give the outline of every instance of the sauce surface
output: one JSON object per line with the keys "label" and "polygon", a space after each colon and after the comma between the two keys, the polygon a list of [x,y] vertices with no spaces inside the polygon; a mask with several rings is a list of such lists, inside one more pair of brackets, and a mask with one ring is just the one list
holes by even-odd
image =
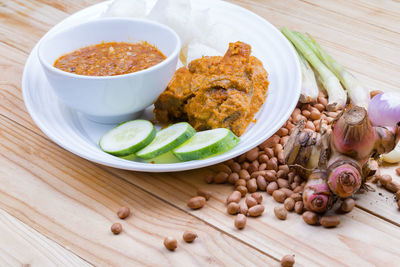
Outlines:
{"label": "sauce surface", "polygon": [[166,57],[160,50],[146,42],[137,43],[115,42],[102,43],[81,48],[60,57],[54,62],[54,67],[64,71],[81,75],[92,76],[111,76],[131,73],[146,69],[163,61]]}

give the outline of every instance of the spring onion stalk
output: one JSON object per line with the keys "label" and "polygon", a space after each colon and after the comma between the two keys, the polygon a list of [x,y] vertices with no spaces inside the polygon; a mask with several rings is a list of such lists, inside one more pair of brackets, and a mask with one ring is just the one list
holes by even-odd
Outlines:
{"label": "spring onion stalk", "polygon": [[287,27],[283,27],[281,30],[284,35],[288,38],[314,68],[318,75],[319,79],[328,93],[329,98],[329,102],[327,106],[327,110],[334,110],[342,108],[346,105],[347,96],[337,77],[324,65],[318,57],[308,45],[297,35],[291,31]]}
{"label": "spring onion stalk", "polygon": [[318,57],[336,76],[340,81],[344,87],[347,91],[350,99],[354,105],[363,107],[368,109],[368,105],[370,100],[369,93],[351,73],[347,71],[344,67],[323,50],[320,46],[311,35],[307,34],[308,37],[300,33],[295,33],[302,38],[305,43],[309,46]]}
{"label": "spring onion stalk", "polygon": [[312,102],[316,100],[318,96],[319,90],[315,77],[314,73],[312,69],[306,60],[301,53],[299,53],[296,48],[295,50],[298,56],[302,73],[302,85],[300,99],[299,99],[301,103],[307,103]]}

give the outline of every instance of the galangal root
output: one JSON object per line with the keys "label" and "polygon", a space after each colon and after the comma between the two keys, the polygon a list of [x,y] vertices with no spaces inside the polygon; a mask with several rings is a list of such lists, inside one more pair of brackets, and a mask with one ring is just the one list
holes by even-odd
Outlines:
{"label": "galangal root", "polygon": [[294,169],[307,180],[303,193],[303,201],[305,209],[318,213],[323,213],[331,208],[334,201],[339,198],[349,198],[360,189],[371,175],[376,172],[377,166],[370,159],[393,150],[400,138],[400,126],[390,127],[373,127],[368,117],[366,109],[355,106],[344,109],[335,119],[331,128],[327,127],[320,129],[320,133],[304,130],[304,123],[299,123],[293,131],[284,147],[284,155],[287,165]]}

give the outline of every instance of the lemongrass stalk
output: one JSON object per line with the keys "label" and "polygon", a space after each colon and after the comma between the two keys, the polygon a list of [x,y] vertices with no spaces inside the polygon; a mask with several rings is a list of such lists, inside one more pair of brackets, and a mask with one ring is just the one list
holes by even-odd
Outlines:
{"label": "lemongrass stalk", "polygon": [[312,69],[306,60],[300,52],[295,48],[295,50],[298,56],[302,73],[302,85],[300,99],[299,99],[301,103],[307,103],[312,102],[316,100],[318,96],[319,90],[315,77],[314,73]]}
{"label": "lemongrass stalk", "polygon": [[323,50],[319,44],[315,40],[311,35],[307,34],[308,37],[300,33],[297,33],[309,46],[319,58],[336,76],[341,82],[344,87],[348,92],[350,99],[354,105],[363,107],[367,109],[370,100],[369,93],[351,73],[347,71],[344,67]]}
{"label": "lemongrass stalk", "polygon": [[327,108],[329,110],[334,110],[342,108],[346,105],[347,96],[337,77],[322,63],[318,57],[308,45],[301,38],[291,31],[286,27],[283,27],[281,30],[284,35],[288,38],[314,68],[318,75],[318,77],[328,93],[329,100]]}

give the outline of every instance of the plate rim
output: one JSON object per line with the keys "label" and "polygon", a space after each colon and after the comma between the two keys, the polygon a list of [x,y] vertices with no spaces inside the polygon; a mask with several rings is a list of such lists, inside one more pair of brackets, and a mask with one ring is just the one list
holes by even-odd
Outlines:
{"label": "plate rim", "polygon": [[[155,164],[131,161],[121,159],[121,164],[107,161],[107,158],[103,160],[80,152],[79,149],[64,143],[59,139],[57,134],[53,134],[36,114],[28,98],[28,80],[29,66],[33,64],[34,56],[41,41],[48,33],[58,27],[73,16],[78,16],[78,14],[87,12],[88,9],[94,9],[95,6],[103,6],[111,3],[111,1],[105,1],[87,7],[76,12],[70,15],[55,25],[40,38],[31,51],[25,63],[22,78],[22,92],[24,103],[32,119],[42,132],[52,141],[62,148],[80,157],[95,163],[116,168],[135,171],[150,172],[174,172],[197,169],[217,164],[233,158],[245,153],[247,149],[238,150],[232,155],[227,152],[217,156],[192,162],[196,164],[187,164],[192,161],[185,162],[162,164]],[[269,25],[269,28],[276,32],[287,45],[295,63],[295,68],[297,72],[297,79],[294,83],[296,95],[299,96],[301,87],[301,71],[299,62],[293,47],[290,43],[276,27],[268,21],[260,16],[245,8],[226,1],[218,0],[212,3],[228,5],[243,12]],[[282,117],[288,118],[298,103],[293,101]],[[257,146],[263,142],[266,138],[259,138],[251,142],[247,146],[252,148]],[[281,126],[277,124],[271,127],[271,131],[275,132],[285,123],[283,122]],[[125,162],[129,162],[129,164],[122,164]],[[153,167],[158,166],[158,168]]]}

